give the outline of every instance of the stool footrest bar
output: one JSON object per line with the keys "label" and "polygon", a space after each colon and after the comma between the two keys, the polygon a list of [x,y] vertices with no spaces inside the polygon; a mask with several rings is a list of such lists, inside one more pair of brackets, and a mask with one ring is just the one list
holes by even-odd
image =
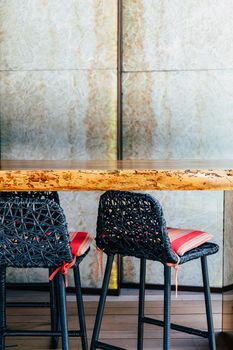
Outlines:
{"label": "stool footrest bar", "polygon": [[24,307],[22,308],[27,307],[29,308],[34,307],[32,308],[36,307],[40,308],[45,307],[43,308],[48,308],[50,307],[50,303],[48,302],[10,302],[6,303],[6,305],[7,309],[9,307]]}
{"label": "stool footrest bar", "polygon": [[101,342],[97,341],[95,344],[95,348],[97,349],[110,350],[127,350],[124,348],[118,347],[116,346]]}
{"label": "stool footrest bar", "polygon": [[[22,330],[24,331],[16,330],[6,330],[3,335],[6,336],[17,336],[15,337],[22,336],[34,336],[38,337],[43,336],[61,336],[61,331],[34,331]],[[81,332],[79,331],[69,331],[68,333],[70,337],[79,337],[81,336]]]}
{"label": "stool footrest bar", "polygon": [[[184,326],[171,323],[171,329],[185,333],[191,334],[205,338],[208,338],[209,336],[208,332]],[[145,317],[141,320],[145,323],[156,325],[162,327],[164,327],[164,322],[160,320],[153,319],[148,317]]]}

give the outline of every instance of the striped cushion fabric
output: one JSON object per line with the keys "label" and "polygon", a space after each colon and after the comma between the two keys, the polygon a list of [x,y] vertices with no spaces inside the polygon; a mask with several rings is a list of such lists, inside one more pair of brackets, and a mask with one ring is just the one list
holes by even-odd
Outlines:
{"label": "striped cushion fabric", "polygon": [[91,235],[87,232],[72,232],[70,236],[71,240],[70,245],[73,256],[80,256],[84,254],[90,247],[92,240],[92,239]]}
{"label": "striped cushion fabric", "polygon": [[180,256],[184,255],[186,252],[199,246],[211,240],[213,237],[212,235],[208,233],[203,231],[186,229],[171,228],[167,228],[173,251]]}

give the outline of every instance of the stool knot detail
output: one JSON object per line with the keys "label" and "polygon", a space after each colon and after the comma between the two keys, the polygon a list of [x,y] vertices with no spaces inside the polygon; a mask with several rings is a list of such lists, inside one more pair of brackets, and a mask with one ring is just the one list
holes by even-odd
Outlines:
{"label": "stool knot detail", "polygon": [[54,270],[54,272],[50,275],[49,280],[52,281],[59,271],[61,271],[65,278],[65,283],[67,288],[68,286],[68,275],[69,269],[70,269],[75,265],[77,258],[78,257],[83,256],[90,248],[90,247],[92,240],[91,234],[87,232],[73,232],[71,235],[71,240],[70,244],[71,250],[73,256],[73,260],[70,262],[65,262],[60,266]]}

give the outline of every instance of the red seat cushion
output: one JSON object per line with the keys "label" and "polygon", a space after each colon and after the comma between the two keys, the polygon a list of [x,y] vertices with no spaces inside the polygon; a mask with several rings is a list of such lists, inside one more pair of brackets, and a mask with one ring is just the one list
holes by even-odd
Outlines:
{"label": "red seat cushion", "polygon": [[90,233],[86,232],[75,232],[71,233],[71,241],[70,243],[71,249],[73,256],[80,256],[84,254],[90,247],[92,240]]}
{"label": "red seat cushion", "polygon": [[183,256],[186,252],[195,248],[211,240],[213,237],[212,235],[204,231],[187,229],[171,228],[167,228],[173,251],[179,256]]}

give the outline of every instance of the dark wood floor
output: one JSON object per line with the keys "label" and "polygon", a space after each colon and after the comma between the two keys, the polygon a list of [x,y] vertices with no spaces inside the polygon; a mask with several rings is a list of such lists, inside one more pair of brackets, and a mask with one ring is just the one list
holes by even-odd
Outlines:
{"label": "dark wood floor", "polygon": [[[132,350],[136,350],[137,310],[136,294],[131,296],[124,295],[120,297],[111,297],[107,303],[105,314],[102,327],[101,340]],[[199,294],[190,295],[183,293],[172,301],[172,322],[174,322],[198,328],[206,329],[206,323],[204,311],[204,302]],[[49,329],[49,309],[45,308],[11,308],[7,310],[7,319],[9,328],[22,329]],[[208,350],[208,340],[172,331],[172,350]],[[19,350],[31,349],[35,350],[50,349],[50,340],[46,338],[7,338],[7,345],[14,346]],[[145,325],[145,350],[162,349],[162,329],[151,325]],[[163,311],[162,299],[158,292],[156,295],[149,295],[146,305],[146,314],[161,319]],[[47,293],[37,292],[32,293],[10,291],[8,294],[8,301],[15,301],[33,300],[41,301],[47,300]],[[92,332],[97,303],[97,297],[85,297],[85,307],[89,339]],[[221,318],[222,304],[220,296],[214,294],[213,299],[214,318],[216,333],[221,329]],[[77,328],[77,318],[76,307],[73,296],[68,296],[69,327],[73,329]],[[80,350],[81,348],[79,339],[71,339],[71,350]],[[217,350],[226,350],[221,340],[219,340]]]}

